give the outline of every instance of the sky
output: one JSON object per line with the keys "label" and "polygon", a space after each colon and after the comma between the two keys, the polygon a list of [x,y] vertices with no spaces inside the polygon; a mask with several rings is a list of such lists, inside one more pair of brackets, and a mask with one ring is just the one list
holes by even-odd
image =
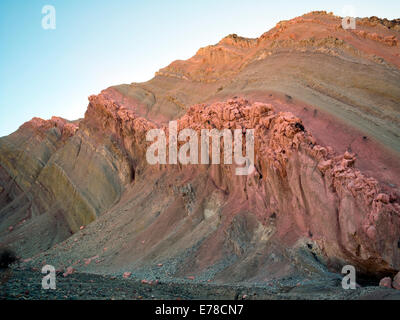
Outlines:
{"label": "sky", "polygon": [[[234,33],[247,37],[257,37],[271,28],[279,21],[293,18],[314,10],[325,10],[341,16],[348,15],[359,17],[374,15],[391,19],[400,17],[400,0],[364,1],[287,0],[283,1],[256,0],[67,0],[0,0],[0,136],[9,135],[23,123],[34,117],[48,119],[55,115],[71,120],[82,118],[88,105],[87,97],[113,85],[150,80],[159,69],[178,59],[189,59],[201,47],[216,43],[226,35]],[[55,29],[44,29],[41,22],[48,13],[42,14],[42,8],[49,4],[55,8]]]}

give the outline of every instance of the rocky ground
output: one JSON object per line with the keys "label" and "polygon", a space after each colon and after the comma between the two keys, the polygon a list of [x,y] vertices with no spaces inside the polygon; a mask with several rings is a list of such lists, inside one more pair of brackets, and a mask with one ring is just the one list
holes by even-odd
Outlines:
{"label": "rocky ground", "polygon": [[179,300],[194,299],[217,300],[254,300],[311,299],[315,300],[332,299],[340,300],[379,299],[400,300],[400,291],[373,286],[358,286],[356,290],[343,290],[340,278],[310,280],[289,278],[258,285],[249,286],[243,285],[221,285],[214,283],[203,283],[192,281],[177,281],[173,282],[160,280],[152,283],[144,283],[133,275],[128,279],[121,277],[79,273],[75,273],[64,277],[62,273],[56,273],[56,290],[44,290],[41,285],[43,276],[39,270],[35,271],[29,269],[15,268],[1,272],[0,299],[13,300],[140,300]]}

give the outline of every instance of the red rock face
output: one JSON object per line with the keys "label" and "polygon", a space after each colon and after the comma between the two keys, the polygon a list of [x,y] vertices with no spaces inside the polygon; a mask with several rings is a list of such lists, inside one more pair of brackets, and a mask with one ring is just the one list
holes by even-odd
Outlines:
{"label": "red rock face", "polygon": [[[361,272],[371,274],[393,273],[400,269],[400,210],[397,180],[400,176],[396,148],[385,150],[396,138],[398,115],[395,107],[400,98],[398,83],[399,56],[396,30],[370,25],[371,21],[359,20],[362,28],[347,32],[340,27],[340,18],[324,13],[314,13],[283,22],[256,40],[230,35],[216,45],[201,49],[189,61],[177,61],[162,70],[151,82],[110,88],[97,95],[90,96],[85,118],[77,123],[54,117],[47,121],[36,118],[25,124],[14,134],[0,140],[0,241],[19,249],[23,258],[34,257],[34,262],[45,260],[66,266],[80,257],[73,269],[95,272],[121,271],[124,278],[132,276],[130,270],[156,267],[161,271],[165,266],[178,265],[172,275],[194,280],[201,279],[205,270],[215,267],[214,278],[221,281],[259,281],[296,274],[318,274],[321,264],[339,272],[343,264],[352,264]],[[168,120],[177,120],[179,130],[189,128],[199,132],[203,129],[255,130],[255,170],[250,176],[236,176],[236,165],[149,165],[145,158],[150,143],[145,140],[148,130],[159,128],[168,134]],[[347,70],[354,65],[354,73],[338,72]],[[372,137],[383,137],[382,145]],[[367,88],[371,82],[376,84],[372,91]],[[292,87],[295,93],[282,94]],[[381,285],[389,286],[387,278]],[[253,98],[230,98],[234,96]]]}
{"label": "red rock face", "polygon": [[191,107],[186,115],[177,121],[179,129],[190,128],[197,130],[201,128],[233,129],[240,128],[248,129],[255,128],[256,162],[257,172],[239,184],[235,183],[231,171],[221,173],[221,184],[226,185],[230,192],[239,194],[246,189],[245,184],[253,180],[257,181],[257,186],[247,187],[247,196],[267,203],[264,209],[255,213],[261,222],[275,211],[278,217],[277,233],[284,239],[306,237],[311,233],[328,257],[350,261],[365,271],[381,271],[399,268],[400,250],[394,250],[400,237],[400,206],[397,198],[390,199],[389,194],[384,193],[376,180],[365,176],[354,167],[356,160],[355,155],[347,152],[343,155],[335,155],[331,147],[317,145],[310,132],[304,129],[301,120],[289,113],[275,113],[271,105],[256,103],[252,104],[242,99],[207,105],[199,105]]}
{"label": "red rock face", "polygon": [[[400,250],[394,250],[400,238],[400,207],[397,198],[386,193],[375,179],[365,176],[355,167],[356,156],[350,153],[336,154],[331,147],[318,145],[300,119],[287,112],[276,113],[271,104],[253,103],[241,98],[216,103],[195,105],[189,108],[186,114],[178,120],[178,130],[190,128],[200,133],[200,129],[255,129],[255,171],[251,176],[235,177],[234,165],[214,165],[206,169],[206,173],[214,182],[215,186],[227,195],[224,204],[219,205],[229,224],[218,226],[222,230],[229,227],[239,213],[228,213],[231,207],[249,211],[248,215],[254,216],[262,228],[270,227],[270,220],[274,220],[274,239],[287,247],[295,246],[300,239],[308,239],[317,245],[322,256],[329,265],[340,262],[353,264],[360,270],[367,273],[384,272],[400,269]],[[106,135],[112,135],[133,166],[136,180],[144,179],[152,180],[151,175],[163,174],[173,180],[173,176],[186,175],[189,169],[193,172],[187,179],[194,185],[197,178],[194,172],[204,172],[204,166],[190,165],[186,166],[170,165],[150,166],[145,160],[145,154],[149,144],[145,139],[146,131],[158,127],[154,123],[136,116],[134,111],[119,106],[102,95],[92,97],[82,126],[91,135],[99,130]],[[205,243],[198,252],[205,260],[216,253]],[[155,241],[156,234],[149,231],[145,240],[140,241],[144,247]],[[224,241],[211,238],[206,241]],[[146,172],[146,176],[141,178],[141,172]],[[190,211],[190,203],[184,207]],[[222,250],[218,245],[214,250]],[[176,186],[182,182],[173,182]],[[167,126],[161,128],[167,131]]]}
{"label": "red rock face", "polygon": [[45,120],[38,118],[34,118],[30,121],[22,125],[20,129],[29,129],[34,130],[37,135],[44,135],[49,129],[54,128],[59,129],[61,134],[64,141],[73,136],[78,129],[78,125],[61,118],[57,117],[53,117],[49,120]]}

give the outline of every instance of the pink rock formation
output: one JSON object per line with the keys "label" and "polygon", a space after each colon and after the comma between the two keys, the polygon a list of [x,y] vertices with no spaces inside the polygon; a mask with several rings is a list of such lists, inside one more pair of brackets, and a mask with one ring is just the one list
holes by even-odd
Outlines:
{"label": "pink rock formation", "polygon": [[[189,108],[186,114],[178,120],[178,129],[190,128],[196,130],[218,128],[216,129],[255,128],[256,166],[256,173],[246,178],[247,182],[234,182],[234,175],[229,166],[221,165],[217,173],[210,172],[211,176],[224,188],[228,188],[230,194],[236,194],[235,202],[244,197],[249,197],[257,209],[255,213],[260,221],[264,222],[273,212],[277,213],[277,235],[289,245],[295,239],[312,235],[312,239],[316,242],[329,260],[337,259],[353,263],[366,272],[377,272],[399,269],[400,253],[393,249],[400,238],[400,207],[397,200],[390,202],[390,196],[383,190],[375,179],[367,177],[354,167],[356,156],[348,152],[342,155],[335,155],[331,148],[318,145],[312,135],[303,127],[302,120],[287,112],[274,113],[272,105],[261,103],[252,103],[243,99],[232,99],[225,102],[195,105]],[[148,165],[143,161],[149,143],[144,140],[146,132],[157,125],[135,115],[134,111],[123,108],[108,100],[106,96],[100,95],[90,97],[90,104],[84,121],[86,125],[94,128],[103,125],[103,130],[118,137],[136,164],[136,170],[142,171]],[[170,166],[157,166],[157,170],[169,170]]]}
{"label": "pink rock formation", "polygon": [[[214,82],[238,72],[255,58],[263,48],[270,49],[282,45],[288,47],[301,47],[307,42],[310,46],[319,42],[321,46],[327,43],[329,38],[335,39],[336,44],[351,51],[355,48],[373,54],[378,55],[385,52],[385,58],[400,67],[399,60],[394,57],[398,44],[398,34],[391,28],[376,28],[371,32],[367,20],[357,19],[357,30],[344,30],[341,24],[342,18],[322,11],[314,12],[286,21],[281,21],[272,29],[256,39],[244,38],[233,34],[226,37],[216,44],[199,49],[195,56],[186,61],[175,61],[167,67],[160,70],[156,75],[174,77],[187,80],[194,80],[204,82]],[[393,47],[391,54],[384,50],[380,50],[367,43],[361,44],[356,38],[372,40],[381,46]],[[349,33],[356,35],[357,37],[349,37]],[[398,22],[392,22],[399,28]],[[348,42],[349,46],[344,45]]]}
{"label": "pink rock formation", "polygon": [[[215,276],[222,280],[267,279],[269,272],[279,277],[294,272],[319,272],[305,262],[299,251],[306,244],[321,263],[336,270],[344,264],[353,264],[363,273],[392,273],[400,269],[400,213],[398,156],[391,153],[398,150],[399,54],[397,21],[360,20],[360,26],[354,31],[342,30],[340,17],[322,12],[314,12],[277,25],[258,39],[247,39],[232,34],[215,45],[200,49],[195,56],[186,61],[176,61],[160,71],[154,79],[146,83],[117,86],[90,97],[84,120],[71,122],[55,117],[47,121],[35,117],[9,137],[0,139],[0,234],[2,242],[18,246],[24,256],[34,256],[42,262],[52,258],[64,260],[64,265],[71,265],[78,254],[86,258],[84,267],[103,272],[102,263],[126,271],[134,262],[139,267],[153,267],[162,261],[190,252],[178,275],[191,278],[232,254],[238,260]],[[161,128],[168,134],[167,121],[177,118],[179,130],[190,128],[198,132],[202,129],[255,129],[255,173],[240,178],[234,174],[235,165],[149,165],[146,160],[146,134],[150,129]],[[85,231],[56,248],[53,243],[63,241],[85,227]],[[234,96],[253,97],[228,99]]]}

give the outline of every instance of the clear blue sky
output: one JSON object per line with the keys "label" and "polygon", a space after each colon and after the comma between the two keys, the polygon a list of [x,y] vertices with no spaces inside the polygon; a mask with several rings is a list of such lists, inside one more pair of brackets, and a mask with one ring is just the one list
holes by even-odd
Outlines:
{"label": "clear blue sky", "polygon": [[[344,6],[353,6],[356,16],[377,16],[391,18],[400,18],[400,1],[350,1],[313,1],[209,0],[129,0],[0,0],[0,137],[13,132],[24,122],[35,116],[47,119],[54,115],[75,119],[83,116],[87,106],[87,97],[112,85],[150,80],[157,70],[177,59],[186,59],[192,56],[200,47],[218,42],[221,38],[231,33],[249,37],[257,37],[275,25],[278,21],[292,18],[314,10],[332,11],[338,15],[343,15]],[[41,25],[42,17],[41,9],[45,5],[53,5],[56,10],[56,30],[44,30]]]}

